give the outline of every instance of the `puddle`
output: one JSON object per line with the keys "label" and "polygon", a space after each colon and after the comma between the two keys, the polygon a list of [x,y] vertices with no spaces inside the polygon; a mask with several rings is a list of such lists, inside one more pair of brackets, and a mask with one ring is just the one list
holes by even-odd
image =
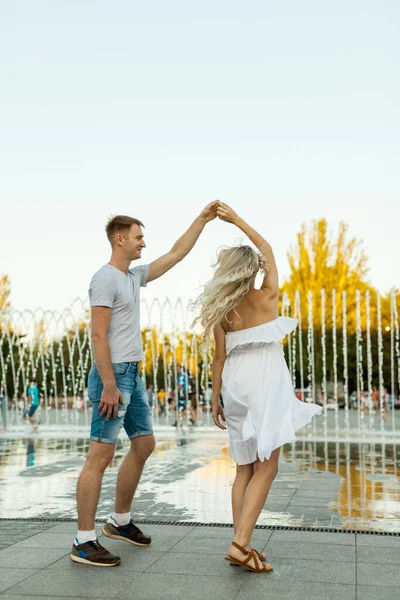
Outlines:
{"label": "puddle", "polygon": [[[259,524],[308,527],[334,527],[340,529],[359,529],[375,531],[400,532],[400,445],[386,444],[314,442],[303,440],[285,446],[282,450],[279,473],[274,483],[266,505],[260,516]],[[235,470],[225,439],[195,439],[188,437],[158,441],[157,448],[147,464],[133,506],[135,518],[148,518],[169,521],[185,521],[231,523],[230,492]],[[4,518],[74,518],[76,514],[75,501],[76,482],[85,459],[88,447],[88,439],[14,439],[0,438],[0,516]],[[106,517],[112,511],[117,469],[128,447],[128,440],[120,440],[115,457],[105,475],[97,517]]]}

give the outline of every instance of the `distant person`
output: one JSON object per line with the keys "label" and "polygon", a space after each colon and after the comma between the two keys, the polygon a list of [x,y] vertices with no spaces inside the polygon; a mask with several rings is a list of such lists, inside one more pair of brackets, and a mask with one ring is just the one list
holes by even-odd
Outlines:
{"label": "distant person", "polygon": [[[199,320],[203,326],[205,350],[210,346],[210,334],[214,332],[215,348],[213,363],[213,416],[215,424],[221,429],[228,429],[231,453],[237,465],[232,494],[234,537],[225,559],[232,564],[257,573],[266,573],[273,570],[266,557],[251,546],[251,535],[277,473],[281,445],[295,440],[295,431],[310,422],[313,416],[321,413],[322,409],[314,404],[305,404],[296,398],[280,341],[296,327],[297,320],[278,316],[279,283],[278,273],[272,248],[264,238],[233,211],[228,205],[221,203],[217,210],[218,217],[237,226],[257,248],[258,252],[248,245],[230,247],[220,250],[214,276],[206,285],[197,302],[200,312]],[[261,289],[254,288],[256,277],[260,272],[263,277]],[[224,406],[219,401],[221,388]]]}
{"label": "distant person", "polygon": [[8,421],[8,397],[6,387],[4,383],[3,382],[0,386],[0,411],[2,419],[2,431],[5,432],[7,431]]}
{"label": "distant person", "polygon": [[197,413],[198,403],[197,393],[196,386],[196,382],[194,377],[189,377],[188,397],[189,399],[189,412],[190,414],[189,423],[194,426],[197,425],[198,417]]}
{"label": "distant person", "polygon": [[204,392],[204,407],[207,412],[209,411],[212,405],[212,383],[208,383],[208,384]]}
{"label": "distant person", "polygon": [[166,397],[166,411],[168,415],[170,412],[175,413],[176,407],[176,397],[175,390],[171,388],[169,388]]}
{"label": "distant person", "polygon": [[34,433],[38,433],[38,422],[35,416],[37,410],[40,404],[39,391],[36,379],[31,379],[27,391],[27,399],[29,403],[28,409],[23,413],[23,419],[28,421],[31,423]]}
{"label": "distant person", "polygon": [[188,378],[185,367],[180,365],[178,373],[178,386],[177,390],[178,400],[178,410],[183,418],[186,414],[187,404]]}
{"label": "distant person", "polygon": [[84,400],[83,393],[82,391],[78,391],[76,395],[76,406],[77,410],[81,412],[84,411]]}
{"label": "distant person", "polygon": [[150,407],[150,409],[152,409],[154,400],[154,385],[151,383],[149,383],[146,391],[148,403]]}
{"label": "distant person", "polygon": [[162,388],[158,391],[157,395],[158,405],[158,414],[161,415],[165,414],[165,409],[166,393],[164,388]]}
{"label": "distant person", "polygon": [[209,204],[195,220],[184,235],[178,239],[170,251],[150,264],[130,268],[131,262],[140,258],[145,247],[142,221],[126,216],[117,216],[110,219],[106,226],[106,233],[111,246],[111,260],[92,277],[89,290],[91,309],[91,337],[95,361],[90,370],[88,383],[89,397],[92,403],[92,417],[89,452],[77,484],[78,530],[70,556],[73,561],[99,567],[112,567],[120,564],[120,557],[106,550],[98,541],[95,529],[95,519],[104,471],[113,458],[120,429],[124,428],[130,440],[130,449],[119,469],[114,510],[103,529],[104,536],[142,546],[148,546],[152,540],[133,523],[131,516],[131,504],[146,461],[154,449],[155,445],[149,404],[139,372],[139,363],[143,358],[142,338],[140,328],[140,288],[163,275],[181,261],[192,249],[207,223],[216,218],[216,209],[219,203],[215,201]]}

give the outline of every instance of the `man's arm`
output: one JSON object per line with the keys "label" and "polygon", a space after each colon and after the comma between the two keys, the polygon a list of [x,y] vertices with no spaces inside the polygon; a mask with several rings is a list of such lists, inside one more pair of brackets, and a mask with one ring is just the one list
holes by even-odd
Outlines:
{"label": "man's arm", "polygon": [[171,250],[167,253],[151,263],[150,262],[149,273],[147,280],[149,282],[161,276],[171,269],[187,255],[191,251],[198,239],[206,224],[210,221],[216,218],[216,211],[219,201],[214,201],[206,206],[202,212],[195,220],[189,228],[175,243]]}
{"label": "man's arm", "polygon": [[118,414],[118,406],[119,402],[123,403],[122,396],[117,387],[111,361],[111,353],[107,334],[111,319],[112,309],[104,306],[94,306],[91,310],[91,337],[93,350],[95,361],[103,386],[103,390],[99,407],[102,416],[106,415],[107,422],[112,417],[116,418]]}

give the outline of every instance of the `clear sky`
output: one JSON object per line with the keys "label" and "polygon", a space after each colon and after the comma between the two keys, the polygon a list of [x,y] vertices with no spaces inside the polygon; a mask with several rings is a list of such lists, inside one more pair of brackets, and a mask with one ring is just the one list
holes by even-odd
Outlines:
{"label": "clear sky", "polygon": [[[68,0],[2,0],[0,7],[0,226],[0,272],[10,275],[15,308],[64,308],[77,296],[85,297],[91,275],[110,258],[103,227],[110,214],[122,213],[140,218],[146,225],[144,261],[150,261],[167,251],[205,204],[217,197],[230,204],[269,239],[273,245],[282,277],[288,272],[286,253],[302,223],[325,216],[334,231],[340,218],[350,225],[350,234],[363,239],[370,258],[370,281],[384,292],[400,282],[399,239],[400,145],[400,3],[396,0],[281,0],[204,0],[195,3],[184,0]],[[235,242],[239,234],[228,224],[213,222],[189,257],[170,273],[144,290],[145,297],[192,297],[211,272],[209,266],[218,246]]]}

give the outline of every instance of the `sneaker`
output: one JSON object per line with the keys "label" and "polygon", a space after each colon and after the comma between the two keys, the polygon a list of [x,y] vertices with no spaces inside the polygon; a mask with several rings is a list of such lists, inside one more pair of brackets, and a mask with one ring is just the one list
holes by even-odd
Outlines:
{"label": "sneaker", "polygon": [[133,544],[140,546],[146,546],[150,545],[151,541],[151,537],[145,535],[131,520],[127,525],[121,526],[116,525],[118,524],[106,523],[103,529],[103,534],[107,537],[114,539],[118,539],[127,541]]}
{"label": "sneaker", "polygon": [[71,560],[78,563],[101,567],[113,567],[119,565],[121,561],[120,557],[112,554],[99,544],[97,540],[83,543],[84,544],[77,544],[74,542],[70,556]]}

